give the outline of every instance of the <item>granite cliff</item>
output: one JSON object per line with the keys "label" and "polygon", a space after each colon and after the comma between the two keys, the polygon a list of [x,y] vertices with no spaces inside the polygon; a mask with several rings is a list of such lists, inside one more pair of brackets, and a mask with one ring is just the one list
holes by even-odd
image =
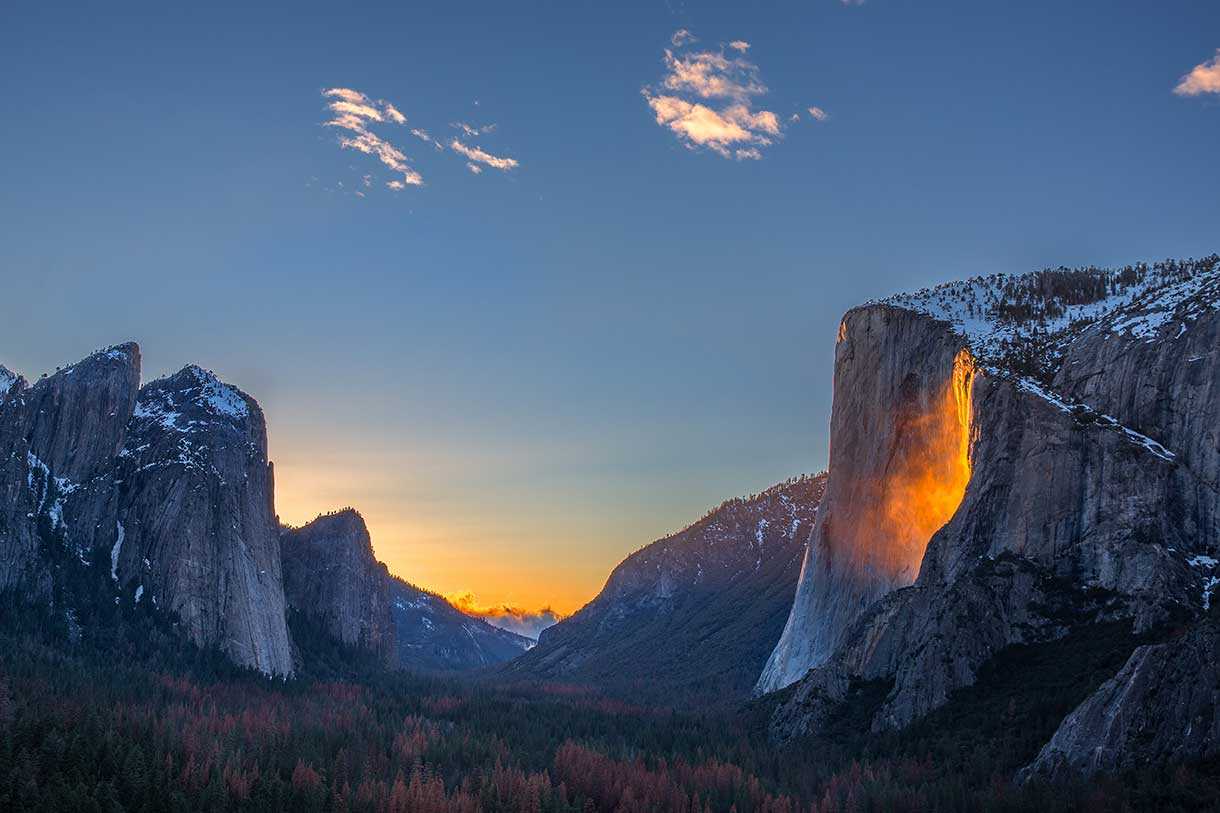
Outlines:
{"label": "granite cliff", "polygon": [[[140,349],[132,343],[109,347],[33,383],[0,367],[0,591],[21,605],[45,606],[79,638],[82,618],[115,621],[98,604],[142,608],[164,615],[178,635],[202,649],[222,652],[235,663],[277,676],[290,676],[298,665],[286,615],[290,606],[311,617],[334,642],[372,652],[387,665],[421,669],[458,669],[495,663],[521,653],[531,642],[464,614],[441,599],[393,579],[374,555],[365,521],[352,509],[321,517],[300,529],[282,529],[275,513],[273,467],[268,458],[266,420],[256,400],[196,365],[140,386]],[[427,601],[428,613],[401,609],[406,601]]]}
{"label": "granite cliff", "polygon": [[281,534],[285,594],[289,606],[321,623],[331,636],[344,644],[373,651],[390,661],[394,650],[394,632],[390,609],[388,569],[375,558],[368,529],[359,513],[350,508],[321,516],[299,528],[284,528]]}
{"label": "granite cliff", "polygon": [[[764,690],[795,684],[772,718],[772,732],[781,739],[814,731],[860,681],[877,681],[891,688],[870,717],[873,730],[902,727],[947,702],[953,691],[971,685],[984,663],[1008,646],[1054,640],[1095,623],[1125,622],[1133,635],[1162,636],[1199,626],[1210,604],[1218,534],[1220,393],[1216,349],[1220,344],[1220,258],[1114,269],[1057,270],[1015,277],[979,278],[863,306],[845,315],[837,344],[830,480],[790,619],[759,686]],[[1109,731],[1114,745],[1103,766],[1113,768],[1149,759],[1187,758],[1195,746],[1167,747],[1169,732],[1191,708],[1202,712],[1195,726],[1213,726],[1214,709],[1187,698],[1174,713],[1155,705],[1174,695],[1192,698],[1189,688],[1127,691],[1108,684],[1069,718],[1035,769],[1043,772],[1098,764],[1083,751],[1099,746],[1098,717],[1143,721],[1139,738]],[[869,494],[893,492],[912,454],[931,448],[906,415],[935,409],[935,394],[948,391],[961,395],[941,406],[945,426],[958,409],[968,476],[938,525],[912,542],[870,516]],[[1208,633],[1200,627],[1183,641],[1137,652],[1115,680],[1125,687],[1160,661],[1183,664],[1206,648]],[[957,470],[943,468],[933,503],[957,488]],[[1186,669],[1158,673],[1160,681],[1179,682]],[[889,566],[890,550],[916,567]]]}

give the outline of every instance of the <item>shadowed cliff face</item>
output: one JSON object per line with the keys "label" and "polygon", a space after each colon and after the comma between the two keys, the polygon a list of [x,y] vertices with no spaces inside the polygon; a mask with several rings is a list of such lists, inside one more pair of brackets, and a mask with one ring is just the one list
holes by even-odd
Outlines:
{"label": "shadowed cliff face", "polygon": [[270,674],[288,675],[293,668],[286,622],[279,539],[274,509],[272,466],[268,460],[265,417],[255,400],[194,365],[169,377],[154,381],[142,387],[116,468],[119,485],[117,521],[105,527],[113,529],[112,572],[116,584],[134,601],[148,600],[177,613],[186,632],[197,644],[221,648],[237,662]]}
{"label": "shadowed cliff face", "polygon": [[351,508],[317,518],[303,527],[281,530],[281,539],[284,591],[289,606],[320,621],[329,634],[349,646],[359,646],[380,655],[388,663],[392,657],[394,645],[389,593],[389,576],[385,565],[376,560],[367,526],[359,513]]}
{"label": "shadowed cliff face", "polygon": [[957,339],[935,323],[895,308],[855,310],[843,319],[836,349],[835,393],[831,429],[831,477],[806,556],[792,611],[782,636],[757,685],[758,692],[772,691],[795,681],[830,655],[846,627],[875,599],[915,580],[929,539],[957,510],[969,479],[974,360]]}
{"label": "shadowed cliff face", "polygon": [[112,504],[113,480],[110,470],[125,438],[139,388],[140,350],[133,342],[101,350],[28,386],[25,380],[0,367],[0,589],[16,588],[41,599],[49,596],[51,577],[39,554],[39,519],[83,558],[92,546],[94,531]]}
{"label": "shadowed cliff face", "polygon": [[[133,342],[102,350],[31,385],[0,369],[0,589],[13,589],[34,602],[66,602],[54,594],[64,555],[81,570],[105,562],[101,578],[113,587],[115,601],[146,602],[177,614],[182,630],[198,645],[221,648],[237,662],[273,674],[288,674],[292,668],[281,583],[279,545],[274,518],[272,469],[267,457],[265,422],[256,402],[197,366],[140,387],[140,350]],[[64,604],[54,609],[71,615],[76,608]]]}
{"label": "shadowed cliff face", "polygon": [[1137,770],[1151,764],[1200,760],[1214,755],[1220,746],[1220,716],[1216,709],[1216,698],[1220,691],[1220,626],[1213,617],[1181,637],[1166,643],[1142,646],[1133,653],[1121,670],[1069,714],[1035,760],[1018,774],[1018,780],[1046,779],[1057,780],[1080,774],[1088,776],[1107,771]]}

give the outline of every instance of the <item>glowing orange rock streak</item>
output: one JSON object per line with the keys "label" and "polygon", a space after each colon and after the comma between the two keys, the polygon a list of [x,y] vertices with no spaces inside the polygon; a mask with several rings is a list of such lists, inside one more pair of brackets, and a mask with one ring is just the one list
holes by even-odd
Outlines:
{"label": "glowing orange rock streak", "polygon": [[907,572],[912,579],[916,575],[929,540],[952,516],[961,502],[971,473],[970,456],[972,416],[971,387],[975,370],[973,358],[963,349],[955,356],[952,376],[942,395],[928,412],[903,417],[899,430],[901,452],[895,457],[880,486],[875,535],[889,540],[879,552],[884,559],[884,569],[890,572]]}

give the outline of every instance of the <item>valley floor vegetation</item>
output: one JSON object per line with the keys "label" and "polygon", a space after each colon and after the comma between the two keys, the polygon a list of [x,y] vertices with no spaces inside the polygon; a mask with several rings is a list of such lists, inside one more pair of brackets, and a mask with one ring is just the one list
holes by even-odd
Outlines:
{"label": "valley floor vegetation", "polygon": [[900,734],[868,735],[861,724],[888,690],[885,684],[858,684],[850,710],[822,738],[775,744],[767,739],[766,722],[776,698],[704,715],[643,707],[571,685],[504,685],[488,674],[474,679],[388,672],[358,653],[335,646],[299,617],[292,624],[304,669],[293,680],[275,680],[231,666],[221,655],[186,648],[155,614],[133,607],[105,638],[75,636],[70,625],[52,628],[31,609],[5,603],[0,635],[0,809],[60,811],[294,810],[299,811],[758,811],[1187,810],[1215,808],[1220,798],[1220,762],[1147,771],[1070,785],[1014,786],[1011,776],[1035,755],[1064,714],[1118,667],[1137,643],[1118,627],[1091,628],[1054,643],[1006,650],[987,667],[976,686],[955,695],[949,704]]}

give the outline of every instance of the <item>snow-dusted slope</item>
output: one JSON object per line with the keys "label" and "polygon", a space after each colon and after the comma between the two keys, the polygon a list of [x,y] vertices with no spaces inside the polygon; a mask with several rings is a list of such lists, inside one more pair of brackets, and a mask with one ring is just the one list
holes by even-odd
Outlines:
{"label": "snow-dusted slope", "polygon": [[1133,265],[1118,269],[1051,269],[1018,275],[992,275],[950,282],[916,292],[899,294],[864,305],[888,305],[920,313],[947,323],[967,340],[971,352],[984,363],[1038,376],[1052,374],[1067,344],[1087,330],[1101,330],[1151,341],[1161,326],[1175,322],[1183,332],[1203,311],[1220,301],[1220,257],[1213,255],[1202,259]]}
{"label": "snow-dusted slope", "polygon": [[542,632],[538,646],[506,666],[510,676],[591,685],[635,699],[673,705],[691,705],[738,700],[745,697],[778,636],[791,603],[806,540],[813,525],[825,485],[824,474],[783,483],[751,497],[727,501],[685,529],[636,551],[614,569],[601,593],[577,613]]}
{"label": "snow-dusted slope", "polygon": [[394,626],[395,664],[400,667],[418,671],[449,671],[471,669],[498,664],[516,657],[534,645],[531,639],[493,626],[481,619],[466,615],[440,596],[417,587],[399,578],[391,577],[389,581],[390,608]]}

